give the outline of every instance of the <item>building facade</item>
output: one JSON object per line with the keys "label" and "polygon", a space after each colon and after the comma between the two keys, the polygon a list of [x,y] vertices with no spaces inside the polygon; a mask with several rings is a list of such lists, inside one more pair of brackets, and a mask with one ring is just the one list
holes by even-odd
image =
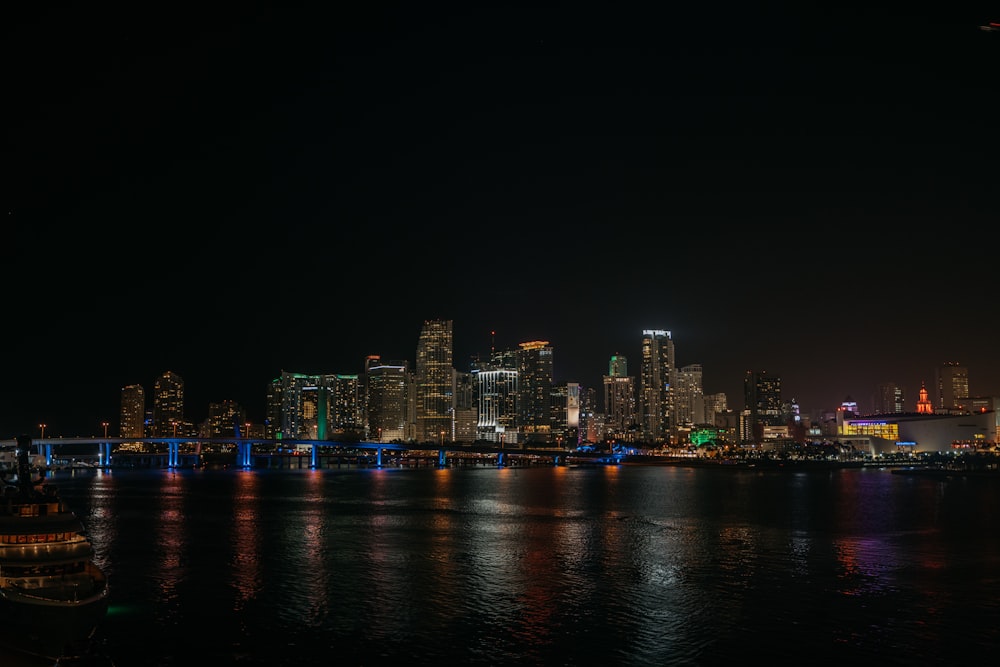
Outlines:
{"label": "building facade", "polygon": [[641,426],[641,439],[652,446],[670,442],[674,424],[673,388],[675,381],[675,351],[670,330],[642,330],[639,386],[638,415]]}
{"label": "building facade", "polygon": [[171,371],[166,371],[155,380],[153,390],[153,402],[152,433],[153,437],[171,437],[185,434],[184,407],[184,383],[182,377]]}
{"label": "building facade", "polygon": [[416,355],[415,376],[415,407],[416,435],[419,442],[441,442],[452,433],[453,407],[453,322],[449,320],[426,320],[419,337]]}

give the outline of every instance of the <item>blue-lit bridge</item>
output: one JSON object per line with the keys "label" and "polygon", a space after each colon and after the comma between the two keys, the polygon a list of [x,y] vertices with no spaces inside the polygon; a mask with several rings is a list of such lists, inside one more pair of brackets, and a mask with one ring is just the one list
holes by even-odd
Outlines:
{"label": "blue-lit bridge", "polygon": [[[190,455],[200,459],[203,445],[228,446],[235,449],[235,465],[248,468],[253,467],[255,457],[290,456],[295,452],[308,451],[310,459],[309,468],[319,468],[322,454],[364,452],[374,456],[374,465],[382,467],[384,454],[402,457],[414,452],[436,451],[437,466],[446,467],[449,455],[495,457],[497,466],[505,466],[511,456],[550,457],[554,465],[562,465],[571,460],[598,463],[620,463],[625,455],[618,453],[583,452],[558,448],[505,448],[498,444],[475,444],[443,443],[439,445],[372,442],[348,442],[302,439],[271,439],[235,437],[192,438],[188,437],[124,438],[32,438],[33,453],[44,456],[47,465],[51,465],[62,448],[72,447],[78,450],[93,447],[89,455],[97,457],[99,467],[109,468],[117,463],[116,459],[126,459],[133,456],[157,456],[155,449],[165,447],[166,466],[171,468],[182,467],[182,448],[196,450]],[[16,439],[0,440],[0,448],[16,448]],[[115,451],[122,445],[142,448],[136,451]]]}

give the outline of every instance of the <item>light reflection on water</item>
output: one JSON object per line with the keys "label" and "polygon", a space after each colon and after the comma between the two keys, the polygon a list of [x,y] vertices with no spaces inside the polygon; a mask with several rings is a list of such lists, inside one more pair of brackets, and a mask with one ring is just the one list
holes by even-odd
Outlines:
{"label": "light reflection on water", "polygon": [[[998,506],[1000,484],[990,481],[936,481],[866,470],[801,473],[620,466],[616,467],[289,470],[99,471],[55,481],[86,522],[102,562],[112,571],[112,606],[132,613],[109,615],[103,631],[120,667],[176,665],[202,655],[216,665],[376,664],[384,661],[417,663],[670,665],[711,664],[758,658],[789,664],[814,654],[816,661],[871,660],[894,663],[946,659],[956,639],[967,650],[992,647],[1000,637],[1000,518],[978,509]],[[155,657],[148,652],[153,627],[165,635],[198,640],[158,642]]]}

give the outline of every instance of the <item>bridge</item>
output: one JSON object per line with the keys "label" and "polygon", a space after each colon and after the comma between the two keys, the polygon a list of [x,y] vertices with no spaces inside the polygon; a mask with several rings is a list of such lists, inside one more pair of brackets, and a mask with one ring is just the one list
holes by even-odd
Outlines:
{"label": "bridge", "polygon": [[[63,446],[92,446],[96,448],[99,467],[112,467],[116,444],[141,445],[145,451],[147,447],[166,446],[167,467],[181,467],[181,445],[194,446],[199,457],[202,445],[228,445],[236,448],[236,465],[249,468],[253,466],[254,448],[263,449],[267,456],[281,450],[310,450],[310,468],[319,468],[322,450],[367,451],[374,453],[376,466],[383,466],[383,452],[437,451],[437,466],[446,467],[449,453],[475,454],[496,457],[498,466],[506,466],[506,458],[512,455],[552,457],[554,465],[565,464],[569,458],[598,463],[620,463],[625,455],[620,453],[584,452],[562,448],[526,447],[505,447],[501,444],[487,443],[465,444],[459,443],[425,444],[406,444],[363,441],[355,442],[303,439],[278,439],[238,437],[185,437],[117,438],[32,438],[32,445],[45,459],[47,465],[51,465],[56,452]],[[0,449],[16,448],[16,439],[0,440]]]}

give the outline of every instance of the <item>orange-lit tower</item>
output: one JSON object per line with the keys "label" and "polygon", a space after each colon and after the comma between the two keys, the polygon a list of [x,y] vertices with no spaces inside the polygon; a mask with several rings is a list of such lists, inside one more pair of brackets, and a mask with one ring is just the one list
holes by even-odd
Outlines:
{"label": "orange-lit tower", "polygon": [[917,404],[917,412],[920,414],[933,414],[933,407],[928,397],[928,392],[923,382],[919,391],[919,398]]}

